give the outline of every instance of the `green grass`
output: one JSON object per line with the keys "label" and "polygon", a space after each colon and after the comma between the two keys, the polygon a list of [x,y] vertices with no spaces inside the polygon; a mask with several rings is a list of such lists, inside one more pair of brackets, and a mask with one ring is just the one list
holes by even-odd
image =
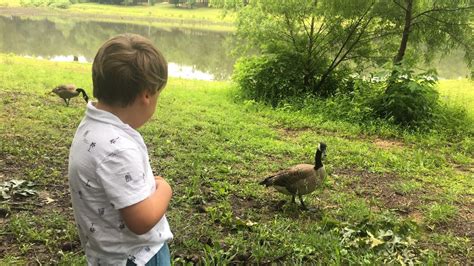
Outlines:
{"label": "green grass", "polygon": [[[397,264],[398,259],[406,262],[466,264],[473,260],[472,241],[466,231],[474,192],[473,173],[474,156],[469,146],[472,137],[459,134],[448,140],[433,133],[406,133],[387,126],[386,133],[377,135],[363,126],[328,119],[317,114],[290,111],[284,108],[276,109],[257,103],[237,99],[232,84],[225,82],[211,82],[171,79],[160,97],[156,114],[149,123],[140,130],[147,144],[154,172],[165,177],[173,187],[174,193],[168,216],[175,238],[170,244],[173,260],[178,263],[188,262],[214,264],[243,263],[326,264]],[[34,182],[38,194],[24,198],[16,197],[4,204],[5,226],[0,227],[0,238],[8,247],[0,260],[0,264],[19,263],[79,263],[84,261],[74,228],[67,186],[67,159],[70,142],[84,111],[84,103],[81,98],[72,99],[70,107],[65,107],[61,99],[49,93],[54,86],[63,83],[74,83],[83,87],[91,94],[90,64],[62,63],[0,55],[0,180],[25,179]],[[301,162],[311,163],[315,147],[320,140],[328,144],[326,167],[329,175],[323,189],[305,197],[306,204],[319,210],[304,212],[294,205],[280,203],[289,198],[257,184],[262,178],[276,171]],[[44,193],[55,201],[46,205]],[[68,243],[73,244],[71,249],[63,248]],[[65,230],[59,236],[55,230]]]}
{"label": "green grass", "polygon": [[444,101],[445,102],[452,105],[464,107],[472,118],[474,118],[474,81],[467,79],[461,79],[457,80],[441,80],[438,87],[441,96]]}
{"label": "green grass", "polygon": [[231,24],[234,20],[233,14],[224,17],[221,9],[209,8],[197,8],[193,9],[183,8],[176,8],[174,5],[166,3],[157,4],[153,6],[127,6],[107,5],[91,3],[84,3],[80,4],[74,4],[68,9],[72,12],[77,12],[91,14],[99,14],[121,16],[134,16],[142,18],[149,18],[149,17],[174,19],[196,21],[205,21],[217,23],[225,22]]}
{"label": "green grass", "polygon": [[20,2],[22,1],[20,0],[0,0],[0,7],[19,7],[21,6]]}

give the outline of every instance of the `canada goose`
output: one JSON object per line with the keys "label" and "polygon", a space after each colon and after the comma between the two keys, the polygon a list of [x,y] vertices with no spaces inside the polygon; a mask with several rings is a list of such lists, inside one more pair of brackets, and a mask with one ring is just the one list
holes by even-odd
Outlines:
{"label": "canada goose", "polygon": [[326,172],[322,162],[322,160],[326,155],[326,144],[322,142],[318,146],[315,155],[315,165],[307,164],[299,164],[288,169],[279,172],[266,178],[262,182],[258,183],[267,187],[272,186],[278,191],[288,195],[292,195],[292,203],[295,203],[295,196],[298,195],[300,201],[303,209],[307,209],[302,199],[302,195],[308,194],[314,191],[317,187],[321,186],[326,176]]}
{"label": "canada goose", "polygon": [[68,84],[70,85],[61,85],[53,89],[52,92],[56,94],[64,100],[68,107],[70,99],[77,96],[81,93],[83,98],[86,102],[87,103],[89,99],[89,98],[86,93],[82,88],[76,88],[76,86],[72,84]]}

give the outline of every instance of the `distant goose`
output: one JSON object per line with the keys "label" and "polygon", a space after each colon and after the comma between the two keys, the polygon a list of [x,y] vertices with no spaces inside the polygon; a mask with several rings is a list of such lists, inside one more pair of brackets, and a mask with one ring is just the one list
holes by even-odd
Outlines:
{"label": "distant goose", "polygon": [[315,165],[307,164],[299,164],[288,169],[279,172],[266,178],[262,182],[258,183],[267,187],[272,186],[278,191],[288,195],[292,195],[292,203],[295,203],[295,196],[298,196],[303,209],[307,209],[302,199],[302,195],[308,194],[314,191],[318,187],[322,185],[326,176],[326,172],[322,162],[322,160],[326,155],[326,144],[322,142],[318,145],[315,155]]}
{"label": "distant goose", "polygon": [[76,88],[76,86],[72,84],[68,84],[70,85],[61,85],[53,89],[52,92],[56,94],[64,100],[68,107],[70,99],[77,96],[81,93],[83,98],[86,102],[87,103],[89,99],[89,98],[86,93],[82,88]]}

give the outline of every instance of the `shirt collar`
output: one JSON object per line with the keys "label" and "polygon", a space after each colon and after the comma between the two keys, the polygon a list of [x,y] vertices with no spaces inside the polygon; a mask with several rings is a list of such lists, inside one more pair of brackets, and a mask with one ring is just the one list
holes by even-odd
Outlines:
{"label": "shirt collar", "polygon": [[89,102],[87,104],[86,116],[91,119],[101,122],[114,125],[124,129],[134,129],[129,126],[129,125],[122,122],[119,117],[109,112],[99,109],[96,108],[95,105],[97,103]]}
{"label": "shirt collar", "polygon": [[102,110],[95,107],[96,103],[88,102],[86,112],[86,117],[89,119],[95,120],[103,123],[112,125],[117,127],[121,129],[136,140],[136,141],[146,149],[146,146],[140,133],[134,129],[129,125],[122,122],[119,117],[107,111]]}

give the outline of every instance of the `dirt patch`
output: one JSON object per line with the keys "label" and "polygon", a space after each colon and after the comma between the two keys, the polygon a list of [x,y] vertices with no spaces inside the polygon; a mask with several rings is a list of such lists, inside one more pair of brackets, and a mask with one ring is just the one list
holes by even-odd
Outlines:
{"label": "dirt patch", "polygon": [[[335,169],[334,174],[349,178],[355,176],[361,177],[359,179],[350,183],[347,187],[348,190],[353,191],[359,196],[365,198],[374,211],[379,211],[389,209],[394,211],[401,216],[412,220],[419,224],[423,225],[425,221],[423,214],[423,207],[430,204],[429,198],[435,197],[441,193],[438,188],[426,184],[421,188],[408,193],[401,193],[393,189],[392,185],[402,179],[398,175],[387,173],[379,174],[351,169]],[[447,223],[436,225],[434,230],[439,233],[445,233],[449,232],[459,237],[466,237],[470,239],[474,242],[474,205],[472,201],[469,202],[458,202],[456,205],[459,211],[457,215]]]}
{"label": "dirt patch", "polygon": [[375,146],[376,146],[382,149],[387,149],[400,148],[404,146],[404,145],[402,142],[394,140],[375,139],[373,142]]}
{"label": "dirt patch", "polygon": [[403,216],[408,216],[413,212],[417,211],[419,206],[423,205],[422,197],[425,192],[424,190],[417,190],[410,193],[401,193],[396,191],[391,187],[394,183],[398,182],[402,179],[395,174],[387,173],[379,174],[366,172],[364,171],[349,169],[341,169],[335,171],[335,174],[345,177],[358,176],[360,179],[349,184],[348,188],[359,196],[363,197],[372,203],[375,200],[380,202],[377,207],[381,209],[391,209]]}
{"label": "dirt patch", "polygon": [[474,174],[474,165],[470,164],[466,165],[462,165],[456,164],[454,166],[454,170],[464,175],[471,174],[471,175]]}
{"label": "dirt patch", "polygon": [[310,128],[306,127],[302,128],[295,128],[297,129],[292,128],[288,128],[284,127],[286,128],[277,128],[275,129],[278,133],[281,136],[285,138],[291,138],[291,139],[295,138],[304,133],[310,131]]}
{"label": "dirt patch", "polygon": [[232,207],[232,211],[235,217],[239,217],[241,218],[246,217],[249,210],[258,209],[264,208],[264,204],[251,197],[242,197],[235,195],[231,195],[230,198],[231,205]]}
{"label": "dirt patch", "polygon": [[434,231],[439,233],[450,232],[457,236],[461,237],[465,237],[470,239],[471,243],[474,243],[474,202],[470,202],[462,205],[458,205],[458,213],[453,219],[446,223],[436,225],[434,228]]}

